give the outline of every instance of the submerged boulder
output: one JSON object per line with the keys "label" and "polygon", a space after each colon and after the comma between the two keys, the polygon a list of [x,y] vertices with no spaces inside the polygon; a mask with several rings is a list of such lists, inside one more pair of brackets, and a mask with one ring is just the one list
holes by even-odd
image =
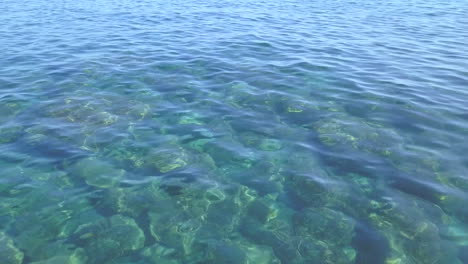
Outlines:
{"label": "submerged boulder", "polygon": [[438,264],[448,263],[461,264],[457,258],[457,251],[456,246],[441,238],[438,226],[429,220],[426,213],[419,208],[415,202],[407,201],[400,197],[400,198],[393,196],[394,200],[374,202],[375,211],[368,216],[372,223],[388,241],[390,249],[389,255],[387,259],[387,263],[434,263]]}
{"label": "submerged boulder", "polygon": [[108,112],[105,111],[94,113],[88,117],[87,122],[91,124],[96,125],[108,126],[113,124],[117,122],[119,118],[118,116]]}
{"label": "submerged boulder", "polygon": [[5,124],[0,126],[0,144],[10,143],[16,141],[22,135],[23,131],[23,127],[21,126],[12,124],[8,125],[9,124]]}
{"label": "submerged boulder", "polygon": [[18,100],[5,100],[5,98],[2,98],[2,102],[0,105],[0,122],[3,123],[7,121],[7,120],[11,120],[15,118],[26,106],[24,103]]}
{"label": "submerged boulder", "polygon": [[131,218],[120,215],[114,215],[111,217],[95,223],[83,224],[75,231],[74,236],[78,238],[78,243],[83,246],[83,247],[90,259],[91,263],[109,262],[115,259],[140,249],[143,248],[145,240],[145,235],[136,222]]}
{"label": "submerged boulder", "polygon": [[315,123],[313,127],[317,135],[319,141],[323,144],[336,150],[349,151],[359,151],[371,153],[384,157],[391,157],[393,154],[393,150],[401,146],[403,142],[400,136],[394,131],[377,124],[366,122],[358,118],[342,114],[338,116],[330,118],[323,119]]}
{"label": "submerged boulder", "polygon": [[324,171],[320,170],[316,170],[308,174],[295,174],[288,176],[286,184],[287,188],[288,196],[300,203],[297,206],[311,207],[338,206],[346,202],[346,196],[348,195],[346,186],[330,176]]}
{"label": "submerged boulder", "polygon": [[182,210],[175,207],[172,211],[160,212],[153,212],[149,213],[150,227],[150,231],[156,241],[169,247],[174,249],[177,253],[179,255],[186,257],[198,252],[194,246],[196,234],[202,225],[203,220],[199,218],[192,218]]}
{"label": "submerged boulder", "polygon": [[69,250],[68,252],[62,252],[66,254],[57,253],[60,254],[55,256],[42,260],[33,262],[30,264],[85,264],[87,259],[87,258],[86,254],[82,248],[77,248],[73,250]]}
{"label": "submerged boulder", "polygon": [[152,167],[156,169],[161,173],[166,173],[178,169],[185,167],[189,163],[187,154],[182,148],[175,147],[171,148],[167,148],[155,150],[149,153],[146,158],[145,163],[148,167]]}
{"label": "submerged boulder", "polygon": [[301,255],[307,259],[309,257],[312,259],[318,258],[323,259],[324,263],[353,263],[356,256],[356,252],[351,246],[351,242],[354,236],[354,221],[342,213],[326,208],[307,208],[296,214],[294,218],[294,223],[295,235],[300,239],[303,246],[299,248]]}
{"label": "submerged boulder", "polygon": [[95,157],[88,158],[82,159],[77,162],[70,167],[70,172],[73,174],[83,178],[87,184],[95,187],[102,188],[108,188],[116,186],[119,184],[120,180],[125,173],[125,171],[121,169],[117,169],[109,163],[105,161]]}
{"label": "submerged boulder", "polygon": [[180,260],[176,254],[175,250],[171,248],[169,248],[159,243],[156,243],[152,245],[141,250],[140,255],[143,260],[143,263],[147,263],[176,264],[180,263]]}
{"label": "submerged boulder", "polygon": [[328,244],[335,246],[342,246],[349,245],[354,235],[354,221],[342,213],[328,208],[307,208],[297,213],[294,218],[294,226],[296,235],[304,237],[308,237],[326,242]]}
{"label": "submerged boulder", "polygon": [[206,146],[206,151],[213,159],[218,167],[225,169],[238,168],[244,170],[244,169],[252,167],[258,158],[255,152],[245,147],[238,142],[226,137],[215,141],[209,142]]}
{"label": "submerged boulder", "polygon": [[241,134],[240,139],[240,140],[245,146],[255,148],[259,150],[266,151],[276,151],[282,149],[283,146],[280,140],[265,136],[252,132],[246,132]]}
{"label": "submerged boulder", "polygon": [[5,233],[1,232],[0,233],[0,260],[2,264],[19,264],[23,263],[24,254],[15,246],[13,240],[6,235]]}
{"label": "submerged boulder", "polygon": [[278,96],[272,100],[272,105],[274,110],[285,122],[293,124],[302,126],[307,125],[316,121],[320,118],[320,108],[316,105],[307,100],[299,99],[294,99]]}
{"label": "submerged boulder", "polygon": [[126,113],[129,117],[130,119],[135,120],[142,120],[148,117],[152,114],[150,105],[137,101],[132,101],[128,102],[128,107]]}

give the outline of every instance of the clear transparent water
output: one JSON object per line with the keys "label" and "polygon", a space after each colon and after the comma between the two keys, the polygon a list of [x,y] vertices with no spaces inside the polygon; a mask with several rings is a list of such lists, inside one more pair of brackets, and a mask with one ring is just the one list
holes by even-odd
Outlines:
{"label": "clear transparent water", "polygon": [[350,263],[394,264],[419,263],[468,263],[468,143],[468,15],[468,2],[431,0],[349,1],[246,1],[101,1],[22,1],[0,0],[0,263],[5,264],[38,263]]}

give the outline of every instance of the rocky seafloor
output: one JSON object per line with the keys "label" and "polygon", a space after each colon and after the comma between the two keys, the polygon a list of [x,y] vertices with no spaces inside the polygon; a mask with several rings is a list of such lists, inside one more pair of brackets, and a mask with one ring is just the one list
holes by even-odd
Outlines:
{"label": "rocky seafloor", "polygon": [[48,0],[22,1],[0,0],[0,264],[376,264],[468,264],[468,136],[468,60],[467,1],[415,0],[362,1],[234,0],[219,1],[93,0],[68,1]]}
{"label": "rocky seafloor", "polygon": [[[0,218],[0,257],[3,264],[37,263],[339,263],[352,263],[369,259],[375,263],[463,263],[459,257],[468,244],[466,198],[462,195],[444,193],[443,187],[467,191],[468,181],[453,177],[437,156],[411,147],[413,142],[387,126],[349,115],[337,102],[314,104],[313,100],[295,99],[277,92],[255,94],[256,89],[244,82],[233,82],[213,95],[198,94],[188,86],[182,95],[135,95],[130,101],[126,95],[89,89],[77,90],[51,102],[36,106],[14,100],[2,106],[3,123],[0,134],[2,148]],[[234,115],[211,117],[212,109]],[[380,166],[381,175],[376,175],[372,166]],[[171,106],[181,109],[170,113]],[[412,155],[402,155],[410,148]]]}

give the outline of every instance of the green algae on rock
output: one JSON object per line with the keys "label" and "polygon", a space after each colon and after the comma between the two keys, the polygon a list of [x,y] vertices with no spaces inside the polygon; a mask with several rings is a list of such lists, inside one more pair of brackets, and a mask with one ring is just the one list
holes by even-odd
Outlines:
{"label": "green algae on rock", "polygon": [[146,166],[150,166],[155,168],[161,173],[166,173],[178,169],[185,167],[188,163],[188,158],[187,154],[183,149],[176,147],[164,149],[157,149],[152,151],[147,155],[145,163]]}
{"label": "green algae on rock", "polygon": [[403,140],[395,131],[384,128],[378,125],[374,124],[346,115],[341,114],[336,117],[319,121],[314,126],[315,130],[321,143],[330,147],[334,147],[341,149],[352,150],[352,149],[376,154],[385,157],[392,156],[392,150],[402,146]]}

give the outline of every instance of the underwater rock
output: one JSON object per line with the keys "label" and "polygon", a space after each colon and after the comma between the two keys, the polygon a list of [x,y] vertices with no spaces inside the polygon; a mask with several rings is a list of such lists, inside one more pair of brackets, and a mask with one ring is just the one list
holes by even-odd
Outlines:
{"label": "underwater rock", "polygon": [[146,147],[140,146],[134,141],[125,139],[105,146],[102,151],[105,157],[107,157],[115,161],[123,167],[130,167],[136,169],[142,168],[145,162],[145,156],[149,149]]}
{"label": "underwater rock", "polygon": [[450,219],[447,224],[441,231],[441,237],[446,238],[447,238],[458,246],[463,247],[468,247],[468,228],[464,226],[456,220],[452,220],[452,218],[448,218]]}
{"label": "underwater rock", "polygon": [[318,134],[319,140],[324,144],[328,146],[332,146],[340,144],[349,144],[356,148],[357,140],[359,139],[357,138],[343,128],[343,124],[340,123],[339,120],[324,120],[317,123],[315,127]]}
{"label": "underwater rock", "polygon": [[83,230],[86,226],[90,226],[91,231],[92,224],[101,223],[105,222],[106,220],[102,215],[97,212],[93,206],[88,202],[82,201],[81,208],[76,205],[75,206],[72,217],[63,224],[57,237],[61,239],[68,239],[72,242],[77,241],[81,241],[83,237],[86,237],[87,235],[83,236],[83,232],[77,232],[77,230]]}
{"label": "underwater rock", "polygon": [[252,86],[245,82],[237,82],[232,84],[230,88],[226,90],[224,100],[230,105],[237,108],[254,107],[263,105],[267,105],[268,102],[265,99],[264,93],[260,91],[255,87]]}
{"label": "underwater rock", "polygon": [[247,208],[241,211],[245,212],[240,222],[238,229],[241,235],[259,246],[265,246],[273,250],[275,257],[272,261],[280,260],[283,263],[292,263],[296,264],[303,263],[300,255],[297,249],[297,240],[294,234],[292,218],[293,214],[293,210],[277,202],[274,197],[267,196],[263,197],[251,196],[246,204]]}
{"label": "underwater rock", "polygon": [[141,250],[140,256],[144,259],[145,263],[151,263],[172,264],[176,264],[180,263],[180,259],[178,257],[175,253],[175,250],[158,243],[152,245]]}
{"label": "underwater rock", "polygon": [[281,170],[284,168],[282,163],[278,162],[277,157],[272,157],[268,155],[268,154],[264,155],[260,161],[256,163],[248,170],[230,170],[228,175],[230,179],[235,179],[237,183],[241,184],[256,191],[260,195],[274,194],[283,193],[284,187],[285,178]]}
{"label": "underwater rock", "polygon": [[234,231],[238,225],[240,218],[240,207],[233,200],[229,199],[215,204],[211,205],[207,213],[206,224],[202,228],[199,233],[200,237],[208,238],[219,237],[224,237]]}
{"label": "underwater rock", "polygon": [[245,186],[238,186],[232,185],[227,189],[226,189],[221,192],[217,192],[216,196],[210,195],[207,197],[210,201],[206,216],[204,216],[205,221],[203,226],[202,226],[197,234],[199,239],[203,240],[212,239],[229,239],[232,233],[237,230],[248,205],[259,195]]}
{"label": "underwater rock", "polygon": [[64,241],[60,240],[55,240],[55,241],[44,239],[29,237],[29,239],[36,241],[29,243],[35,246],[35,248],[24,248],[25,258],[29,259],[31,262],[48,263],[57,263],[57,261],[66,261],[62,263],[68,263],[75,264],[75,263],[70,261],[76,261],[76,263],[85,263],[86,257],[83,250],[72,245],[64,243]]}
{"label": "underwater rock", "polygon": [[278,226],[281,226],[274,231],[271,231],[265,228],[257,221],[246,218],[244,218],[239,228],[240,233],[246,238],[258,245],[264,245],[272,248],[276,257],[283,263],[290,263],[299,264],[301,257],[297,249],[297,243],[293,235],[290,223],[286,218],[282,221],[276,221],[279,223],[285,223]]}
{"label": "underwater rock", "polygon": [[188,157],[186,152],[181,148],[173,147],[175,148],[169,148],[151,151],[146,158],[145,165],[156,168],[160,173],[165,173],[173,171],[187,166],[188,162]]}
{"label": "underwater rock", "polygon": [[143,248],[145,240],[145,236],[143,232],[134,220],[131,218],[120,215],[113,215],[112,217],[96,223],[91,223],[80,226],[76,231],[74,235],[80,239],[79,244],[82,245],[90,259],[90,263],[96,263],[107,262],[135,251]]}
{"label": "underwater rock", "polygon": [[17,192],[16,187],[19,185],[28,181],[28,177],[24,173],[24,169],[19,166],[12,166],[12,164],[5,162],[0,162],[0,173],[2,176],[0,179],[0,191],[3,195],[8,194],[13,194]]}
{"label": "underwater rock", "polygon": [[129,101],[128,104],[130,108],[126,113],[132,120],[142,120],[150,116],[151,114],[151,109],[150,105],[137,101]]}
{"label": "underwater rock", "polygon": [[378,191],[377,185],[377,181],[374,179],[367,177],[365,177],[359,174],[350,172],[352,173],[347,173],[345,177],[351,180],[352,184],[357,187],[360,191],[366,195],[369,195],[373,193]]}
{"label": "underwater rock", "polygon": [[45,170],[48,168],[34,167],[18,167],[22,176],[26,177],[31,180],[37,183],[42,182],[48,185],[52,186],[52,185],[60,189],[64,189],[73,187],[74,185],[73,181],[65,171],[55,169],[51,169]]}
{"label": "underwater rock", "polygon": [[256,264],[279,264],[281,263],[279,259],[275,256],[274,252],[271,247],[259,245],[257,245],[250,243],[243,239],[240,243],[240,247],[244,252],[246,260],[246,263],[251,264],[249,263]]}
{"label": "underwater rock", "polygon": [[188,143],[188,147],[192,149],[197,151],[202,152],[204,151],[205,147],[209,142],[213,141],[212,139],[202,138],[201,139],[197,139],[193,140]]}
{"label": "underwater rock", "polygon": [[252,132],[248,131],[250,132],[246,132],[240,133],[239,138],[240,140],[245,146],[250,147],[256,147],[260,144],[262,137],[260,134]]}
{"label": "underwater rock", "polygon": [[[327,244],[327,236],[318,237],[305,226],[313,227],[316,219],[303,219],[306,223],[297,220],[297,216],[292,217],[293,212],[285,208],[281,208],[278,212],[276,217],[271,218],[264,226],[253,218],[249,217],[243,221],[240,231],[242,235],[253,241],[257,244],[266,245],[272,248],[275,254],[281,261],[281,263],[292,263],[296,264],[303,263],[353,263],[355,255],[354,250],[345,242],[336,245],[331,243]],[[349,229],[352,231],[352,225],[347,228],[343,228],[346,242],[352,238],[352,233],[346,234]],[[318,231],[318,234],[322,235],[322,231]],[[301,227],[296,227],[296,222]],[[330,219],[331,222],[336,219]],[[332,222],[328,225],[334,225]]]}
{"label": "underwater rock", "polygon": [[212,157],[218,167],[226,167],[224,168],[236,167],[242,169],[250,168],[257,160],[255,153],[241,144],[229,138],[225,138],[210,142],[206,146],[206,150],[208,154]]}
{"label": "underwater rock", "polygon": [[283,152],[273,157],[272,163],[281,163],[283,170],[289,174],[295,173],[298,174],[302,174],[317,175],[318,179],[322,177],[326,179],[329,178],[326,170],[325,169],[326,167],[322,163],[319,156],[313,152],[300,148],[298,149],[292,149],[287,152]]}
{"label": "underwater rock", "polygon": [[126,172],[121,169],[117,169],[109,163],[105,161],[95,157],[88,157],[80,160],[71,166],[70,171],[73,174],[83,178],[87,184],[95,187],[102,188],[108,188],[113,187],[119,184],[120,180]]}
{"label": "underwater rock", "polygon": [[53,109],[54,113],[51,113],[53,117],[62,117],[65,121],[73,123],[83,124],[83,125],[87,123],[90,116],[94,115],[96,112],[95,108],[86,103],[81,104],[77,102],[74,104],[69,104]]}
{"label": "underwater rock", "polygon": [[305,100],[284,98],[278,96],[273,99],[271,103],[275,112],[280,116],[282,120],[288,123],[301,126],[316,122],[321,116],[320,108],[316,105],[314,105],[310,102]]}
{"label": "underwater rock", "polygon": [[106,214],[120,214],[127,215],[133,217],[137,217],[148,207],[146,203],[149,203],[149,201],[145,201],[143,195],[139,193],[139,190],[135,188],[109,188],[103,195],[96,207],[98,209]]}
{"label": "underwater rock", "polygon": [[117,122],[119,118],[117,115],[112,114],[108,112],[103,111],[103,112],[94,113],[94,114],[90,116],[87,120],[87,122],[91,123],[91,124],[108,126],[113,124]]}
{"label": "underwater rock", "polygon": [[13,240],[7,236],[6,237],[6,233],[0,232],[0,260],[2,264],[19,264],[23,263],[24,254],[15,246]]}
{"label": "underwater rock", "polygon": [[412,202],[393,196],[394,200],[388,200],[388,205],[376,203],[377,210],[369,215],[369,219],[389,242],[390,251],[387,263],[459,263],[456,256],[457,252],[455,246],[448,243],[441,238],[439,228],[433,223],[428,220],[426,214]]}
{"label": "underwater rock", "polygon": [[326,208],[307,208],[295,214],[294,221],[294,227],[296,235],[306,238],[311,238],[315,240],[319,240],[325,242],[330,245],[338,247],[339,246],[349,245],[354,235],[354,221],[342,213]]}
{"label": "underwater rock", "polygon": [[354,263],[356,254],[353,248],[349,246],[341,247],[337,248],[327,244],[322,241],[318,240],[303,240],[298,237],[297,247],[300,257],[295,259],[296,263],[323,263],[327,264],[342,263]]}
{"label": "underwater rock", "polygon": [[296,236],[301,240],[299,251],[304,258],[312,260],[317,258],[322,259],[326,263],[353,263],[356,256],[355,250],[350,246],[354,235],[354,221],[342,213],[326,208],[307,208],[302,211],[297,213],[294,218],[294,227]]}
{"label": "underwater rock", "polygon": [[90,134],[94,130],[100,127],[106,127],[114,124],[119,121],[119,116],[113,113],[112,105],[117,101],[115,98],[106,99],[89,91],[81,91],[76,91],[74,97],[66,98],[65,97],[64,102],[58,102],[50,106],[47,115],[51,117],[58,118],[68,123],[74,123],[83,129],[89,131],[86,133]]}
{"label": "underwater rock", "polygon": [[[175,210],[184,206],[186,211],[193,210],[191,211],[202,210],[207,206],[207,201],[202,201],[200,195],[197,197],[193,197],[189,190],[184,190],[191,182],[185,182],[184,178],[173,180],[168,180],[157,177],[141,186],[122,188],[115,188],[107,189],[97,206],[100,211],[113,214],[117,213],[131,216],[137,218],[143,213],[148,212],[161,212]],[[195,206],[196,202],[200,206]],[[187,202],[193,204],[186,204]]]}
{"label": "underwater rock", "polygon": [[307,175],[295,174],[287,177],[286,188],[290,197],[296,200],[302,204],[307,207],[309,206],[320,207],[328,205],[335,205],[344,201],[342,196],[346,194],[341,185],[336,182],[337,181],[328,176],[326,172],[318,170],[314,172],[314,175]]}
{"label": "underwater rock", "polygon": [[69,254],[65,255],[58,255],[44,260],[31,262],[31,264],[86,264],[87,258],[86,254],[82,248],[77,248],[73,250],[70,250]]}
{"label": "underwater rock", "polygon": [[22,136],[23,131],[23,127],[18,125],[12,125],[4,124],[0,126],[0,144],[10,143],[15,141],[20,137]]}
{"label": "underwater rock", "polygon": [[7,122],[7,120],[11,120],[15,118],[22,110],[25,106],[25,105],[20,102],[16,100],[5,100],[5,98],[2,98],[2,102],[0,105],[0,122],[3,123]]}
{"label": "underwater rock", "polygon": [[76,96],[63,98],[63,101],[56,101],[52,103],[47,105],[46,116],[57,118],[62,118],[72,122],[77,120],[71,117],[72,113],[77,112],[83,109],[88,109],[90,113],[92,109],[89,106],[88,102],[90,98],[83,94],[83,91],[77,91]]}
{"label": "underwater rock", "polygon": [[[93,221],[97,218],[88,218],[82,217],[92,208],[86,199],[77,199],[65,200],[61,197],[56,197],[59,199],[47,199],[45,193],[50,194],[50,190],[46,190],[37,194],[37,196],[31,196],[22,199],[26,199],[36,200],[28,210],[27,212],[22,212],[21,217],[17,217],[13,227],[18,234],[15,238],[18,247],[22,249],[27,257],[33,257],[33,260],[42,260],[61,255],[70,255],[69,248],[61,239],[68,239],[69,237],[82,222],[78,221],[88,220]],[[51,204],[60,204],[60,206],[51,206]]]}
{"label": "underwater rock", "polygon": [[[449,212],[463,222],[468,222],[468,207],[465,205],[468,200],[468,193],[464,190],[456,190],[454,185],[449,193],[432,193],[433,197],[437,199],[434,202],[444,210],[444,211]],[[456,187],[460,186],[464,187],[462,182],[458,181],[460,184]],[[445,188],[447,191],[451,189]]]}
{"label": "underwater rock", "polygon": [[205,123],[201,120],[202,118],[202,116],[198,114],[194,113],[189,113],[191,114],[185,114],[179,117],[178,124],[187,125],[187,124],[198,125],[204,125]]}
{"label": "underwater rock", "polygon": [[264,151],[275,151],[279,150],[283,147],[281,143],[279,140],[263,136],[259,134],[252,132],[246,132],[241,134],[240,139],[242,143],[246,146],[255,148]]}
{"label": "underwater rock", "polygon": [[25,130],[25,136],[24,141],[29,145],[34,146],[40,144],[44,144],[46,140],[47,141],[48,137],[47,136],[50,132],[48,127],[40,125],[35,125],[26,129]]}
{"label": "underwater rock", "polygon": [[212,219],[211,213],[216,208],[221,209],[219,205],[224,204],[228,195],[216,187],[208,186],[202,182],[190,181],[186,182],[184,178],[162,181],[158,191],[165,191],[167,200],[160,202],[154,202],[148,213],[150,221],[150,231],[156,241],[176,250],[180,254],[187,256],[197,251],[194,247],[195,238],[202,228],[208,227],[209,234],[218,233],[218,227],[215,222],[208,224]]}
{"label": "underwater rock", "polygon": [[244,251],[236,244],[228,240],[205,240],[207,241],[197,242],[197,246],[203,254],[203,255],[196,256],[201,260],[198,262],[203,263],[211,264],[220,263],[236,264],[239,263],[246,263],[246,256]]}
{"label": "underwater rock", "polygon": [[326,146],[349,151],[356,150],[372,153],[384,157],[389,157],[393,154],[393,150],[401,147],[403,141],[399,135],[394,131],[376,124],[369,123],[357,118],[342,114],[332,118],[323,119],[317,122],[313,126],[317,134],[319,141]]}
{"label": "underwater rock", "polygon": [[256,199],[249,204],[247,208],[247,213],[251,219],[255,219],[262,224],[266,224],[270,222],[278,216],[279,210],[278,206],[278,202],[266,196],[260,197]]}
{"label": "underwater rock", "polygon": [[201,218],[192,218],[181,209],[176,208],[171,211],[159,212],[149,212],[150,227],[150,231],[156,241],[169,247],[174,249],[178,255],[184,256],[188,256],[197,252],[197,249],[193,246],[195,241],[197,231],[199,230],[202,225],[203,221]]}
{"label": "underwater rock", "polygon": [[272,248],[278,258],[284,263],[353,263],[356,256],[356,252],[351,246],[351,242],[354,235],[354,222],[348,217],[341,213],[325,208],[306,208],[301,211],[296,213],[291,209],[280,203],[273,197],[264,196],[253,199],[245,210],[246,214],[239,227],[241,234],[258,245],[264,245]]}
{"label": "underwater rock", "polygon": [[143,247],[145,239],[144,233],[143,232],[132,218],[127,217],[119,215],[115,215],[110,218],[110,227],[108,230],[99,233],[99,237],[103,239],[110,239],[119,243],[121,250],[126,251],[132,251],[137,250]]}
{"label": "underwater rock", "polygon": [[260,144],[259,147],[261,150],[266,151],[276,151],[281,149],[282,147],[281,141],[280,141],[276,139],[263,139]]}

